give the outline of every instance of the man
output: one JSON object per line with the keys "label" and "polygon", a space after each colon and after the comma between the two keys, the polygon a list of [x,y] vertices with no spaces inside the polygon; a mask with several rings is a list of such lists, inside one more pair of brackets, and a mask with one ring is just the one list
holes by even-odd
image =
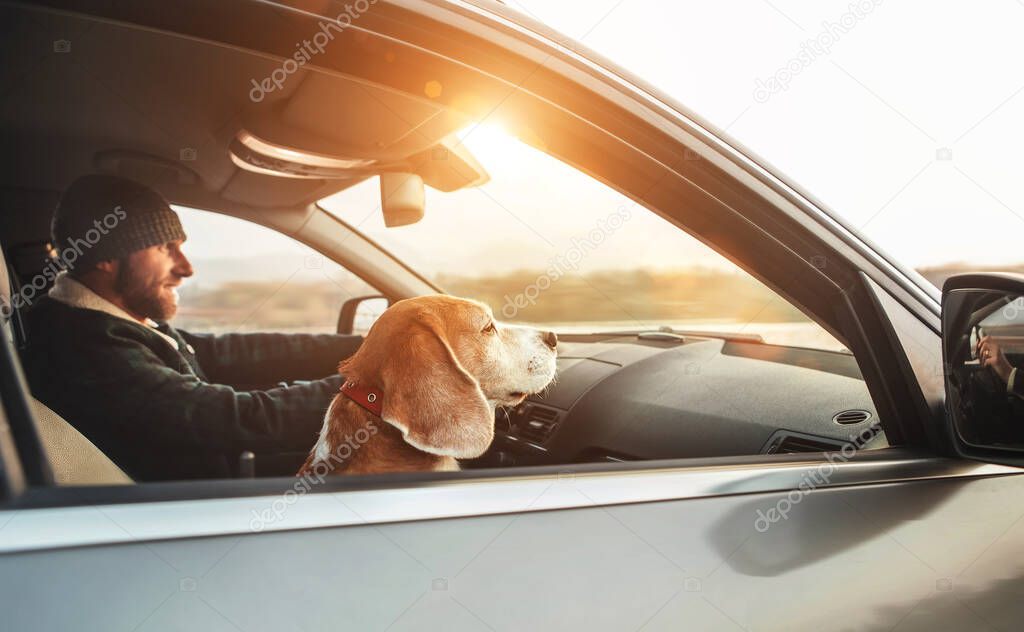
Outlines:
{"label": "man", "polygon": [[[58,275],[52,289],[27,312],[23,362],[34,396],[65,418],[136,480],[164,480],[236,476],[239,456],[245,450],[259,453],[308,452],[321,428],[324,412],[341,384],[335,367],[359,347],[361,336],[261,334],[198,335],[173,329],[167,322],[177,310],[177,286],[194,271],[180,248],[186,237],[178,216],[158,193],[140,184],[112,176],[91,175],[79,178],[65,191],[54,214],[51,230],[54,244],[64,250],[65,271]],[[314,380],[301,385],[271,386],[281,381]]]}

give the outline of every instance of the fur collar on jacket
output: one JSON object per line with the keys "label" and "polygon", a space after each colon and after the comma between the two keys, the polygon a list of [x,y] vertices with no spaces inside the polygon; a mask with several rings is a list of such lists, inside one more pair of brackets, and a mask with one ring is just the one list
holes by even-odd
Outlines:
{"label": "fur collar on jacket", "polygon": [[109,315],[139,324],[144,324],[152,329],[170,344],[174,349],[178,351],[178,342],[173,338],[156,329],[157,324],[148,318],[142,323],[116,305],[97,294],[84,284],[67,275],[67,271],[62,271],[57,276],[54,284],[48,293],[51,298],[73,307],[103,312]]}

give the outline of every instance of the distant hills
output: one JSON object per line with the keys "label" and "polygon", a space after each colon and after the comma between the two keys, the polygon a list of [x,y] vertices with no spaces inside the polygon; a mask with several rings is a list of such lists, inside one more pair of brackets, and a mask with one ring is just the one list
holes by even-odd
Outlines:
{"label": "distant hills", "polygon": [[[437,279],[438,285],[454,295],[474,298],[490,305],[498,319],[506,321],[575,323],[626,322],[653,324],[672,322],[772,323],[805,322],[808,318],[748,275],[709,270],[655,271],[642,269],[594,272],[586,275],[566,274],[558,278],[546,277],[544,271],[520,271],[479,277],[444,275]],[[305,267],[302,261],[281,261],[239,266],[236,259],[228,267],[212,261],[196,262],[196,279],[181,288],[181,307],[175,324],[186,329],[209,331],[311,329],[328,330],[335,325],[340,306],[346,299],[371,293],[358,279],[335,267],[332,273]]]}
{"label": "distant hills", "polygon": [[275,253],[270,255],[239,257],[221,257],[195,258],[191,260],[195,274],[193,278],[185,281],[185,287],[196,285],[215,287],[225,283],[242,280],[251,281],[260,279],[267,280],[285,280],[296,270],[304,266],[304,255],[295,253]]}
{"label": "distant hills", "polygon": [[947,278],[954,275],[969,272],[1008,272],[1020,274],[1024,274],[1024,262],[1018,264],[997,266],[985,266],[971,265],[964,263],[951,263],[933,267],[919,268],[917,271],[925,278],[937,287],[941,289],[942,285]]}
{"label": "distant hills", "polygon": [[[443,274],[436,278],[438,285],[454,295],[471,297],[489,304],[500,320],[540,323],[595,323],[632,322],[652,324],[675,322],[715,322],[740,326],[749,323],[806,323],[807,317],[746,274],[709,269],[660,270],[626,269],[583,274],[568,273],[554,279],[542,270],[525,270],[481,276]],[[359,279],[325,258],[288,254],[239,258],[207,258],[193,260],[196,275],[181,288],[181,309],[175,323],[186,329],[213,331],[264,330],[333,330],[341,304],[349,298],[376,293]],[[918,270],[926,279],[939,287],[950,275],[970,271],[1006,271],[1024,274],[1024,264],[996,267],[981,267],[955,263]]]}

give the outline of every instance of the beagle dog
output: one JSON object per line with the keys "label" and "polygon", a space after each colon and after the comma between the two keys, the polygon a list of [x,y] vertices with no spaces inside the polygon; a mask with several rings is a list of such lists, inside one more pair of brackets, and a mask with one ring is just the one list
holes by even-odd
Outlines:
{"label": "beagle dog", "polygon": [[532,328],[496,323],[489,307],[478,302],[444,295],[433,295],[399,301],[386,310],[372,326],[358,352],[338,365],[346,380],[327,411],[319,438],[297,475],[349,474],[459,469],[456,459],[476,458],[485,452],[493,440],[496,406],[513,406],[543,389],[555,378],[557,335]]}

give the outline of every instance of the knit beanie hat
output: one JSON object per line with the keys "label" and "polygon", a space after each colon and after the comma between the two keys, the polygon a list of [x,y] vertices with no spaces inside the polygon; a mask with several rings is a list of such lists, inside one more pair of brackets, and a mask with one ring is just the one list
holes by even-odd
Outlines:
{"label": "knit beanie hat", "polygon": [[86,175],[75,180],[64,192],[53,215],[51,230],[53,245],[63,266],[67,268],[120,258],[142,249],[172,241],[185,239],[185,233],[178,216],[163,197],[149,187],[125,178],[107,175]]}

